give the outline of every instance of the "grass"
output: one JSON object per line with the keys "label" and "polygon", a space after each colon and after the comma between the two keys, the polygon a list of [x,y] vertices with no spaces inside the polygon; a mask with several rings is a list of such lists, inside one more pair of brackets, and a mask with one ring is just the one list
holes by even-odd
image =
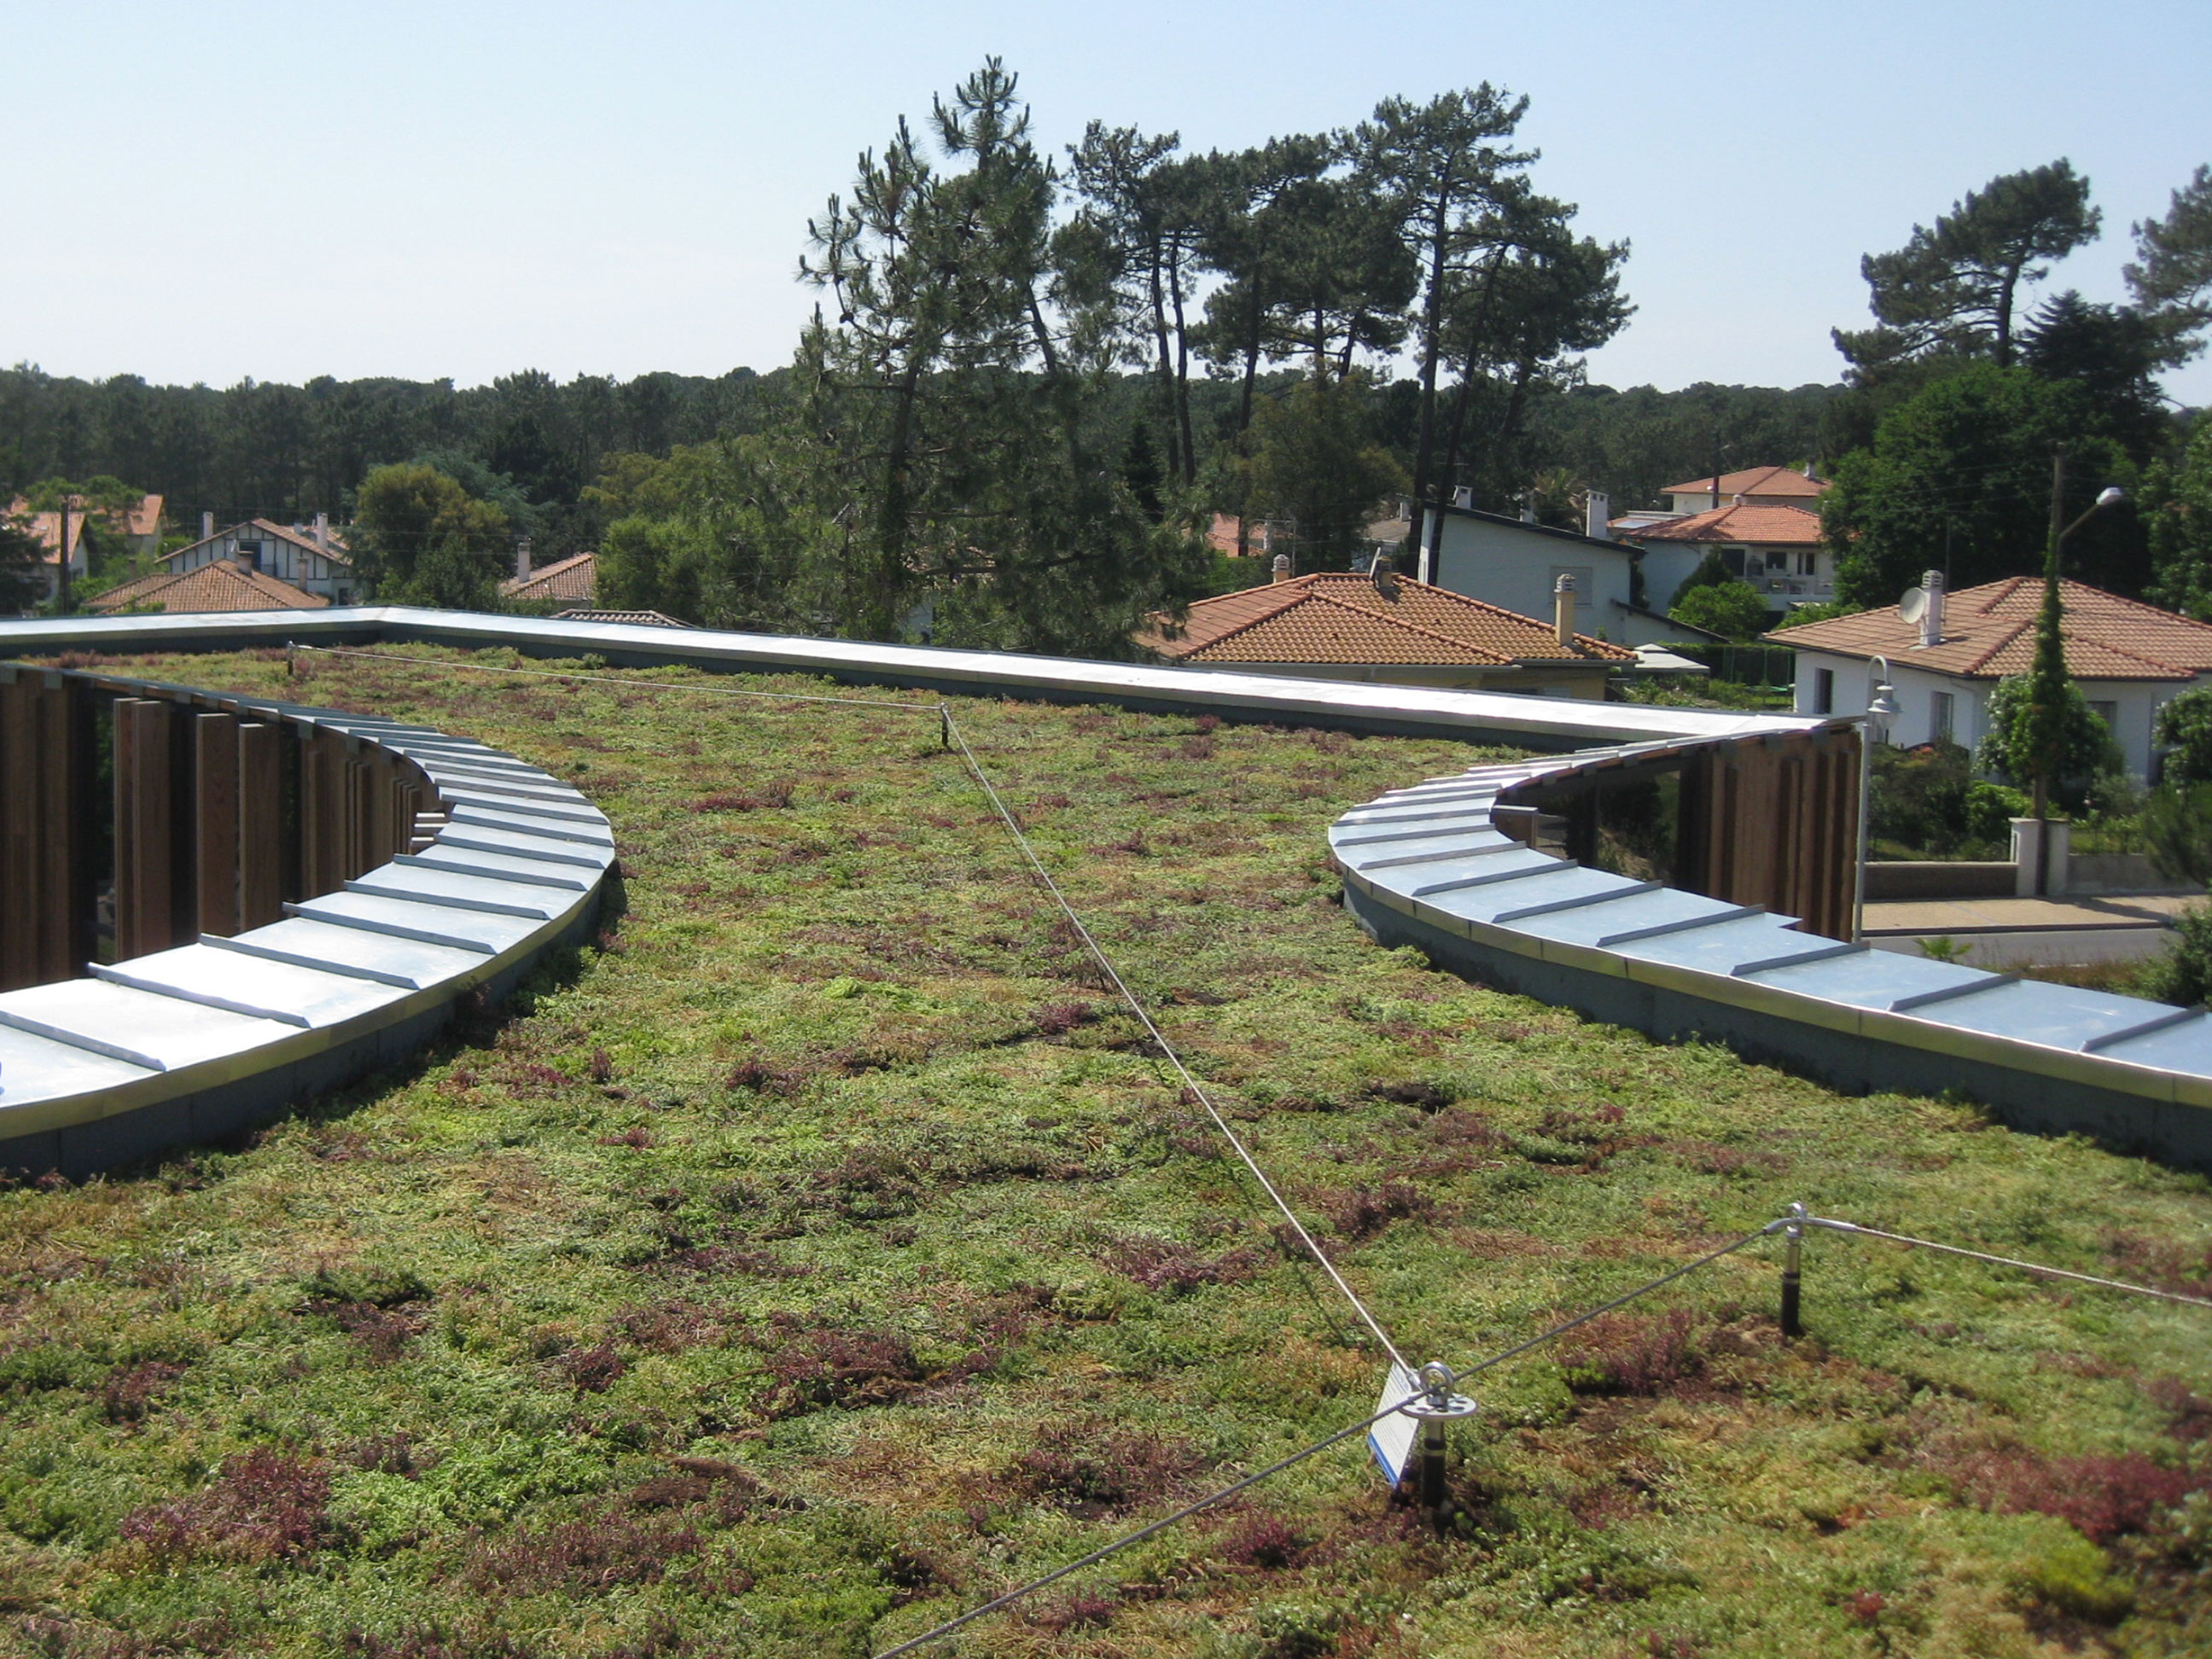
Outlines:
{"label": "grass", "polygon": [[[427,720],[512,749],[586,790],[617,826],[623,890],[599,945],[392,1073],[228,1146],[92,1182],[0,1192],[0,1650],[76,1659],[210,1652],[430,1659],[869,1654],[1365,1413],[1382,1367],[1099,985],[927,717],[471,673],[427,649],[421,665],[317,659],[304,685],[265,655],[130,664],[159,677]],[[1755,1249],[1482,1379],[1452,1474],[1461,1518],[1439,1532],[1390,1498],[1356,1449],[1325,1455],[959,1637],[960,1654],[1142,1656],[2185,1654],[2212,1644],[2212,1326],[2197,1311],[2061,1290],[1820,1236],[1808,1246],[1806,1341],[1775,1338],[1776,1255]],[[2079,1141],[2012,1135],[1961,1103],[1843,1097],[1705,1047],[1668,1047],[1458,980],[1367,942],[1341,909],[1321,831],[1346,805],[1477,757],[1466,747],[980,702],[958,712],[1051,868],[1384,1322],[1413,1353],[1465,1362],[1646,1279],[1803,1200],[1825,1212],[2124,1276],[2212,1290],[2212,1186]]]}

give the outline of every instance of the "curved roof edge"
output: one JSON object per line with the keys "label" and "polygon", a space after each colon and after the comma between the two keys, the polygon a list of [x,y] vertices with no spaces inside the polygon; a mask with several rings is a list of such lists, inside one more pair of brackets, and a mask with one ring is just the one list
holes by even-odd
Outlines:
{"label": "curved roof edge", "polygon": [[1581,866],[1527,844],[1499,829],[1495,812],[1520,792],[1637,758],[1656,759],[1672,744],[1626,745],[1555,759],[1483,765],[1391,792],[1345,814],[1329,829],[1329,844],[1353,906],[1368,921],[1530,994],[1667,1038],[1698,1030],[1845,1086],[1963,1091],[2007,1114],[2033,1105],[2031,1127],[2081,1130],[2212,1170],[2212,1014],[1839,942],[1799,931],[1796,919]]}
{"label": "curved roof edge", "polygon": [[1492,738],[1535,749],[1576,750],[1600,744],[1813,730],[1834,722],[1820,719],[1363,683],[1067,658],[704,629],[688,630],[400,607],[356,606],[301,613],[245,613],[0,621],[0,656],[83,649],[146,653],[280,647],[289,640],[308,644],[420,641],[475,649],[507,647],[538,655],[599,654],[628,664],[682,664],[722,672],[802,672],[858,683],[895,684],[958,695],[1002,696],[1047,701],[1097,702],[1465,739]]}
{"label": "curved roof edge", "polygon": [[82,670],[72,675],[106,687],[298,727],[323,728],[408,759],[428,778],[447,821],[424,844],[319,896],[286,905],[283,921],[91,969],[91,975],[0,993],[0,1166],[85,1175],[263,1122],[294,1102],[404,1057],[441,1023],[464,993],[510,987],[551,946],[592,924],[616,854],[608,820],[576,790],[511,755],[424,726]]}

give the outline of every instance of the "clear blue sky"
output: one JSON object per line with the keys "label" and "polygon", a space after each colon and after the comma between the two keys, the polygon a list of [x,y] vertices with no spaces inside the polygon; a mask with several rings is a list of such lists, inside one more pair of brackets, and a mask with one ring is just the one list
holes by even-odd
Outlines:
{"label": "clear blue sky", "polygon": [[[132,370],[159,380],[451,375],[465,385],[529,366],[561,375],[781,364],[811,300],[792,279],[807,216],[850,179],[854,156],[994,52],[1020,73],[1043,141],[1061,146],[1091,118],[1180,131],[1190,147],[1231,147],[1355,121],[1390,93],[1417,97],[1484,79],[1528,95],[1542,189],[1579,204],[1587,232],[1634,243],[1626,283],[1639,313],[1589,372],[1612,385],[1831,380],[1838,370],[1827,329],[1864,321],[1859,254],[1890,246],[1991,175],[2067,155],[2093,179],[2107,232],[2058,274],[2093,298],[2118,299],[2130,221],[2163,213],[2170,191],[2212,155],[2212,3],[1938,0],[1834,7],[1302,0],[1255,3],[689,4],[247,3],[19,4],[11,7],[0,150],[9,159],[11,228],[0,258],[0,358],[87,377]],[[2167,384],[2185,402],[2212,404],[2212,365],[2200,361]]]}

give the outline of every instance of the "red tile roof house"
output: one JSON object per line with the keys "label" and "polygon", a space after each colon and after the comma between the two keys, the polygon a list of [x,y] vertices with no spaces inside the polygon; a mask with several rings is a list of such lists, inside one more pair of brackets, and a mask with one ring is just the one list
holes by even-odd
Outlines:
{"label": "red tile roof house", "polygon": [[1665,612],[1682,582],[1711,551],[1718,550],[1734,574],[1753,585],[1776,610],[1830,601],[1834,596],[1834,563],[1823,547],[1817,506],[1832,483],[1792,468],[1760,467],[1668,486],[1672,511],[1632,514],[1610,521],[1613,535],[1642,550],[1648,608]]}
{"label": "red tile roof house", "polygon": [[270,575],[240,560],[202,564],[186,571],[163,571],[121,584],[87,601],[83,609],[95,614],[156,611],[172,614],[227,612],[274,610],[306,610],[327,607],[331,600]]}
{"label": "red tile roof house", "polygon": [[[118,511],[98,511],[89,515],[100,520],[100,533],[122,540],[131,554],[151,554],[158,550],[164,506],[163,496],[149,493],[132,507]],[[5,516],[15,521],[40,546],[46,581],[46,597],[52,598],[58,590],[61,544],[65,532],[61,511],[29,512],[27,499],[18,496],[5,508]],[[68,515],[66,533],[72,580],[81,580],[88,574],[88,556],[82,535],[88,514],[74,508]]]}
{"label": "red tile roof house", "polygon": [[359,584],[346,544],[330,530],[325,515],[318,514],[312,526],[285,526],[258,517],[217,531],[210,514],[203,515],[201,539],[167,555],[158,562],[167,573],[180,574],[216,564],[234,564],[243,558],[256,570],[337,605],[346,605],[356,597]]}
{"label": "red tile roof house", "polygon": [[[1770,633],[1764,638],[1796,649],[1796,711],[1802,714],[1851,714],[1868,706],[1871,658],[1885,655],[1900,708],[1889,736],[1893,744],[1909,747],[1945,738],[1972,749],[1986,731],[1988,696],[2001,678],[2028,672],[2044,585],[2039,578],[2014,577],[1933,599],[1918,623],[1908,622],[1896,605]],[[2068,580],[2062,584],[2063,630],[2068,667],[2091,707],[2106,718],[2133,775],[2147,780],[2153,763],[2152,721],[2156,708],[2185,690],[2212,683],[2212,626]],[[1940,582],[1930,581],[1927,592],[1940,595]]]}
{"label": "red tile roof house", "polygon": [[1137,641],[1165,662],[1197,668],[1602,699],[1609,677],[1637,667],[1634,651],[1572,631],[1574,608],[1566,605],[1552,622],[1542,622],[1382,569],[1375,574],[1324,572],[1291,579],[1284,568],[1272,584],[1194,603],[1181,623],[1157,616]]}
{"label": "red tile roof house", "polygon": [[517,575],[501,583],[501,599],[526,604],[550,603],[566,608],[591,608],[594,604],[596,584],[596,552],[583,552],[533,570],[526,550],[517,553]]}

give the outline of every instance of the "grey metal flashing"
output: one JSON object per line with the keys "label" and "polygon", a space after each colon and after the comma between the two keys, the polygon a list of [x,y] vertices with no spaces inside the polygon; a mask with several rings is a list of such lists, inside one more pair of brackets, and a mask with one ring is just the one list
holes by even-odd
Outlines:
{"label": "grey metal flashing", "polygon": [[1595,947],[1601,950],[1678,933],[1766,915],[1764,905],[1730,906],[1710,915],[1687,917],[1603,935],[1595,941]]}
{"label": "grey metal flashing", "polygon": [[1984,994],[2021,981],[2024,975],[2016,973],[1990,974],[1986,978],[1901,996],[1890,1002],[1887,1012],[1894,1013],[1908,1012],[1936,1004]]}
{"label": "grey metal flashing", "polygon": [[415,977],[355,963],[332,960],[302,951],[284,950],[248,939],[230,938],[203,933],[198,942],[208,948],[225,951],[296,967],[347,976],[409,990],[422,988]]}
{"label": "grey metal flashing", "polygon": [[[1443,964],[1665,1040],[1693,1036],[1727,1042],[1753,1059],[1782,1064],[1850,1090],[1960,1091],[2026,1128],[2087,1133],[2120,1147],[2212,1170],[2212,1019],[2203,1012],[1881,953],[1801,933],[1793,919],[1617,877],[1618,886],[1516,906],[1510,898],[1476,902],[1486,880],[1468,817],[1454,826],[1460,844],[1431,856],[1361,860],[1348,831],[1407,798],[1395,791],[1340,818],[1330,834],[1349,907],[1385,943],[1414,942]],[[1525,785],[1555,787],[1632,758],[1626,745],[1602,753],[1470,768],[1456,782],[1469,795],[1493,790],[1487,823],[1532,811],[1512,798]],[[1520,852],[1502,875],[1537,892],[1570,872],[1572,864],[1515,841],[1490,853]],[[1652,915],[1666,897],[1706,908],[1701,915]],[[1696,735],[1668,745],[1637,744],[1644,754],[1701,746]]]}
{"label": "grey metal flashing", "polygon": [[2189,1022],[2206,1018],[2208,1010],[2202,1004],[2194,1006],[2173,1008],[2126,1027],[2088,1038],[2081,1045],[2083,1053],[2098,1053],[2117,1045],[2160,1032]]}
{"label": "grey metal flashing", "polygon": [[1862,953],[1872,948],[1863,943],[1829,941],[1823,944],[1739,964],[1731,970],[1732,976],[1741,979],[1780,969],[1826,961],[1835,957]]}
{"label": "grey metal flashing", "polygon": [[1628,882],[1617,890],[1603,890],[1525,906],[1498,913],[1489,918],[1493,925],[1500,925],[1607,902],[1661,889],[1662,884],[1656,881]]}

